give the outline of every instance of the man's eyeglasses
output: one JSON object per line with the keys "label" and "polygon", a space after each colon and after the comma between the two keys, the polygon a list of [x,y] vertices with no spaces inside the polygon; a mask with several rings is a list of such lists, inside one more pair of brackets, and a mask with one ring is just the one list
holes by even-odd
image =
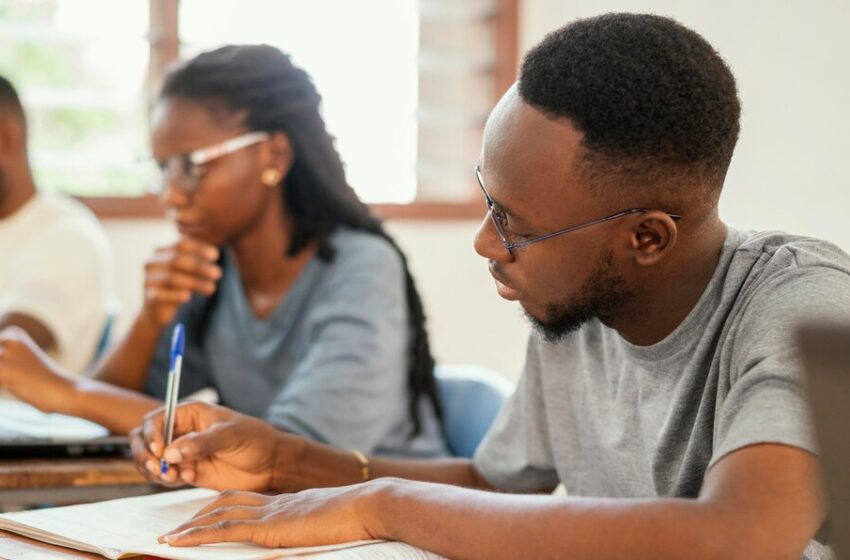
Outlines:
{"label": "man's eyeglasses", "polygon": [[[509,252],[552,238],[568,233],[594,225],[610,221],[633,214],[642,214],[651,210],[643,208],[632,208],[611,215],[542,235],[529,237],[517,234],[511,231],[508,222],[508,216],[492,199],[485,188],[479,164],[475,166],[475,172],[476,178],[485,198],[489,214],[500,237],[505,247]],[[667,213],[674,220],[682,219],[680,215]]]}
{"label": "man's eyeglasses", "polygon": [[201,166],[216,159],[261,142],[269,138],[269,133],[263,132],[250,132],[224,141],[218,144],[183,154],[175,155],[163,162],[157,162],[156,176],[149,185],[149,191],[153,194],[162,194],[170,183],[177,187],[180,191],[188,195],[194,194],[198,188],[203,175]]}

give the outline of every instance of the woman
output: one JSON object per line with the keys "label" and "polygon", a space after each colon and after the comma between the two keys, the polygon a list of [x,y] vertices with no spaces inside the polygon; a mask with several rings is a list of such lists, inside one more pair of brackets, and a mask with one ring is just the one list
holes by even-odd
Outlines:
{"label": "woman", "polygon": [[208,387],[216,388],[224,405],[266,420],[281,429],[339,446],[397,455],[437,455],[445,453],[438,422],[439,408],[422,306],[402,253],[346,182],[342,164],[319,112],[320,98],[308,75],[277,49],[267,46],[228,46],[201,55],[169,73],[152,113],[152,148],[161,171],[162,192],[182,236],[178,243],[158,250],[146,266],[144,303],[127,336],[98,367],[92,380],[78,380],[64,374],[19,333],[8,334],[0,369],[0,381],[9,391],[45,411],[75,415],[95,421],[118,433],[130,431],[164,396],[171,324],[182,321],[188,329],[180,396]]}

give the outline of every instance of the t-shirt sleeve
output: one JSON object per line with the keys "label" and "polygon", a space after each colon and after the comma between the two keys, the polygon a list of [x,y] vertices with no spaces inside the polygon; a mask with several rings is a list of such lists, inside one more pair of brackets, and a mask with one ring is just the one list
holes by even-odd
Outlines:
{"label": "t-shirt sleeve", "polygon": [[290,376],[289,380],[267,408],[266,420],[280,428],[338,447],[359,449],[367,453],[373,451],[407,412],[407,377],[410,335],[404,273],[400,257],[390,245],[371,241],[349,252],[338,251],[332,272],[325,278],[311,305],[309,321],[311,334],[307,351]]}
{"label": "t-shirt sleeve", "polygon": [[111,266],[111,255],[105,239],[97,239],[88,230],[74,227],[55,226],[46,231],[40,240],[38,250],[31,249],[26,266],[16,272],[14,282],[9,284],[3,294],[3,311],[24,314],[32,317],[45,325],[55,337],[58,348],[55,357],[62,366],[76,372],[81,371],[94,356],[95,347],[106,322],[107,303],[110,293],[109,271]]}
{"label": "t-shirt sleeve", "polygon": [[525,365],[516,389],[498,414],[491,428],[476,451],[474,458],[475,467],[483,477],[496,487],[504,491],[527,492],[549,490],[555,487],[559,481],[555,466],[543,395],[540,352],[542,343],[538,334],[533,332],[529,340]]}
{"label": "t-shirt sleeve", "polygon": [[730,368],[730,389],[726,397],[718,406],[715,432],[716,442],[710,466],[730,453],[747,446],[762,443],[777,443],[800,448],[816,454],[816,449],[803,372],[796,339],[796,331],[800,324],[808,320],[827,320],[838,317],[850,318],[850,274],[834,268],[812,267],[789,270],[759,289],[759,294],[749,301],[735,339]]}

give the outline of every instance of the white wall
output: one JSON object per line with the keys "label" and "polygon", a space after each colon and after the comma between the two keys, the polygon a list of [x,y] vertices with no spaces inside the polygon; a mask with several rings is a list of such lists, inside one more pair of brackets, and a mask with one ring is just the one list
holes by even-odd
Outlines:
{"label": "white wall", "polygon": [[850,64],[846,61],[850,48],[850,2],[843,0],[721,0],[525,0],[522,5],[520,34],[523,52],[542,38],[544,34],[572,20],[613,11],[648,12],[672,17],[703,35],[729,63],[737,79],[743,107],[742,132],[721,199],[721,213],[728,224],[755,229],[777,229],[829,239],[850,251],[850,137]]}

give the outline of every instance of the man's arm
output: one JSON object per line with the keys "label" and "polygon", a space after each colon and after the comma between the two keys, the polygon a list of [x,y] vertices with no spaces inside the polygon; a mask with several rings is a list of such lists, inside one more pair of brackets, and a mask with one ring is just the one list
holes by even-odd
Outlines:
{"label": "man's arm", "polygon": [[386,479],[351,487],[312,490],[276,497],[247,493],[227,493],[165,539],[172,545],[184,546],[223,541],[252,541],[268,546],[295,546],[375,538],[404,541],[451,558],[488,559],[508,558],[633,559],[701,559],[796,560],[823,520],[824,512],[818,481],[818,459],[799,449],[770,443],[741,449],[722,459],[709,473],[698,499],[611,499],[495,494],[450,486]]}
{"label": "man's arm", "polygon": [[823,521],[824,511],[818,485],[818,463],[814,456],[799,449],[776,445],[759,445],[743,449],[722,459],[710,472],[698,499],[613,499],[512,496],[468,491],[456,488],[409,484],[390,485],[371,502],[366,525],[375,536],[408,542],[453,558],[506,558],[641,559],[735,559],[796,560]]}
{"label": "man's arm", "polygon": [[[362,482],[361,465],[353,453],[309,440],[277,429],[259,419],[238,413],[224,407],[189,401],[178,406],[175,412],[174,441],[168,449],[164,449],[164,411],[160,409],[146,416],[141,427],[130,434],[134,457],[140,470],[153,480],[165,484],[186,484],[221,490],[246,490],[268,492],[294,492],[308,488],[344,486]],[[471,461],[462,459],[424,460],[371,458],[369,467],[370,478],[397,477],[485,489],[494,488],[474,468]],[[159,458],[165,458],[172,467],[163,476],[159,467]]]}
{"label": "man's arm", "polygon": [[0,314],[0,331],[6,328],[15,326],[20,328],[27,333],[38,346],[46,352],[51,353],[58,349],[58,346],[56,338],[52,331],[41,321],[27,314],[12,312]]}

